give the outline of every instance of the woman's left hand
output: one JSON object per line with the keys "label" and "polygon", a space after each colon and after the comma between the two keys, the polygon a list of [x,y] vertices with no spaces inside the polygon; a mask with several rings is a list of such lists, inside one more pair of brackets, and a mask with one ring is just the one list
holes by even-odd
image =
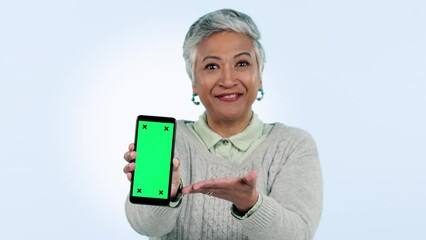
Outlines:
{"label": "woman's left hand", "polygon": [[249,171],[245,176],[241,177],[223,178],[219,178],[202,181],[185,187],[182,190],[183,194],[202,193],[207,194],[211,196],[217,197],[232,202],[235,206],[240,212],[246,212],[252,208],[256,203],[258,199],[259,195],[256,189],[256,183],[257,175],[255,171]]}

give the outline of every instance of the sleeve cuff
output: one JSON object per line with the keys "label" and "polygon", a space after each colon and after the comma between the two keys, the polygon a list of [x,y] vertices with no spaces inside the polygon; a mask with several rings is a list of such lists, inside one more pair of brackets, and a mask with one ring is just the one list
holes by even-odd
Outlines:
{"label": "sleeve cuff", "polygon": [[171,201],[170,200],[169,207],[175,208],[179,207],[182,201],[183,196],[182,191],[183,187],[183,183],[181,179],[180,182],[179,187],[178,189],[175,200]]}
{"label": "sleeve cuff", "polygon": [[239,220],[243,220],[248,218],[253,214],[255,213],[258,208],[259,208],[262,203],[263,199],[263,197],[261,193],[259,193],[259,195],[258,199],[256,203],[248,212],[244,213],[239,212],[237,208],[236,208],[234,204],[232,204],[231,208],[231,212],[232,216]]}

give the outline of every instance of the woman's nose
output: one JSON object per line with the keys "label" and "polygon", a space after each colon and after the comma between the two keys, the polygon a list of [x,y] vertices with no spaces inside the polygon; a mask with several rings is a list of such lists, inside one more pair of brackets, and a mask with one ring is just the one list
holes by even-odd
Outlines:
{"label": "woman's nose", "polygon": [[229,87],[233,87],[237,83],[236,79],[236,75],[233,68],[231,67],[226,67],[222,69],[222,73],[219,82],[221,86],[229,88]]}

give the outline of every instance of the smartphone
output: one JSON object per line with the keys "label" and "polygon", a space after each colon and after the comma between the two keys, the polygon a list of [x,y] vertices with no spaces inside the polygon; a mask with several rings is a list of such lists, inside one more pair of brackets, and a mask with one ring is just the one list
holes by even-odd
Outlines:
{"label": "smartphone", "polygon": [[135,139],[134,143],[137,156],[135,160],[136,167],[132,175],[130,195],[129,196],[130,202],[137,204],[159,205],[164,206],[169,204],[170,200],[171,183],[173,163],[175,138],[176,120],[170,117],[151,116],[145,115],[140,115],[137,117],[136,126]]}

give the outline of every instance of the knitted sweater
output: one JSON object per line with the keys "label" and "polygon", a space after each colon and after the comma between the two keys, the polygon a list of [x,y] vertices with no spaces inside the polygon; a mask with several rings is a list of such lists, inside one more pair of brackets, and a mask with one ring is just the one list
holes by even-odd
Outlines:
{"label": "knitted sweater", "polygon": [[227,161],[212,154],[200,143],[188,129],[184,121],[178,121],[175,149],[175,155],[181,162],[181,177],[185,185],[212,178],[243,176],[250,170],[254,170],[258,173],[257,184],[257,191],[262,194],[263,200],[259,208],[247,219],[239,220],[231,215],[231,202],[203,194],[192,194],[183,197],[181,204],[178,208],[132,204],[126,199],[125,210],[128,221],[135,231],[152,239],[168,239],[172,240],[187,239],[263,239],[267,240],[278,239],[296,240],[301,239],[313,239],[315,232],[320,220],[322,209],[322,179],[319,161],[315,143],[308,133],[300,129],[289,127],[280,123],[276,123],[268,136],[241,165],[232,165]]}

